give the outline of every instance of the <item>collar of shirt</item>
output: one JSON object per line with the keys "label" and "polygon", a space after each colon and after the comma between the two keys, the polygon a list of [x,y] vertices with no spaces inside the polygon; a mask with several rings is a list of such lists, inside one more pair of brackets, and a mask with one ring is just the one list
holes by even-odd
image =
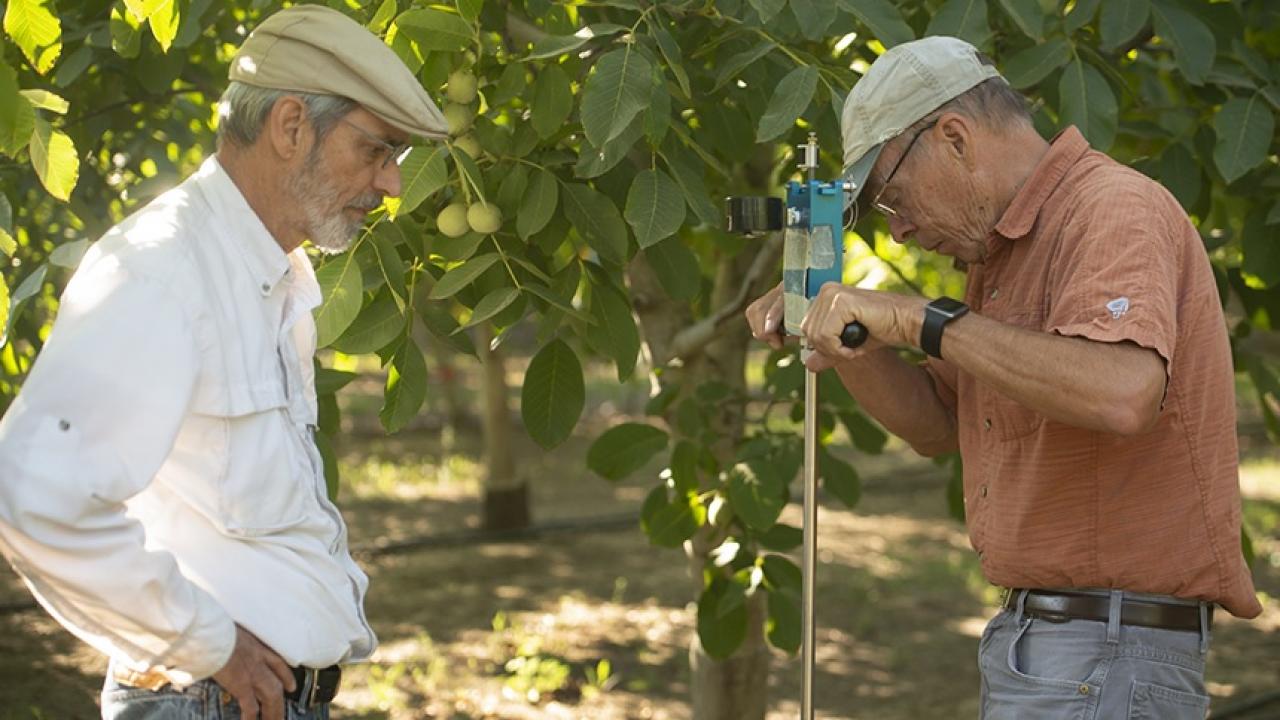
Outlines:
{"label": "collar of shirt", "polygon": [[202,189],[216,216],[227,225],[224,237],[233,238],[239,245],[238,252],[263,296],[269,296],[280,282],[290,273],[292,263],[243,196],[238,188],[214,156],[209,156],[194,176]]}
{"label": "collar of shirt", "polygon": [[1088,143],[1076,127],[1070,126],[1060,132],[1052,139],[1050,148],[1020,189],[988,237],[988,248],[996,238],[1015,240],[1027,236],[1034,224],[1045,202],[1058,186],[1069,170],[1089,148]]}

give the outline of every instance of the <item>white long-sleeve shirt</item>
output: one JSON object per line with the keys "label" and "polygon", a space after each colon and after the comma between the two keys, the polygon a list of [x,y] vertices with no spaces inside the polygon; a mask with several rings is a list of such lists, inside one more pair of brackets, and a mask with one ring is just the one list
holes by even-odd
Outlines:
{"label": "white long-sleeve shirt", "polygon": [[345,524],[326,495],[322,461],[313,438],[317,417],[313,361],[316,333],[311,311],[322,300],[319,286],[304,252],[283,253],[216,159],[209,158],[193,176],[116,227],[90,249],[66,289],[54,327],[20,394],[0,422],[0,548],[47,610],[78,637],[135,670],[157,670],[181,686],[216,673],[231,655],[237,622],[294,665],[318,667],[366,658],[377,643],[362,611],[367,578],[349,556]]}

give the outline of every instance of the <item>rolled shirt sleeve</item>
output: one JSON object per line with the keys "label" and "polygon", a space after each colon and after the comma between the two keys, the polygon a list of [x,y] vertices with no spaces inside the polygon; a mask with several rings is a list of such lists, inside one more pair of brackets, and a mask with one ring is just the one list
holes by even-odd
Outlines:
{"label": "rolled shirt sleeve", "polygon": [[143,526],[128,516],[125,501],[147,487],[168,454],[186,414],[198,377],[200,356],[188,308],[177,291],[157,279],[131,276],[110,255],[86,262],[65,292],[56,324],[18,398],[0,422],[0,547],[43,606],[70,631],[103,653],[136,668],[161,668],[168,678],[181,686],[214,674],[229,658],[234,645],[234,622],[214,598],[185,578],[170,553],[146,549]]}
{"label": "rolled shirt sleeve", "polygon": [[1181,215],[1154,206],[1162,199],[1130,178],[1122,176],[1091,190],[1092,197],[1084,205],[1090,210],[1073,215],[1064,231],[1073,241],[1065,244],[1049,287],[1050,304],[1045,324],[1046,331],[1103,342],[1129,341],[1155,351],[1165,360],[1166,372],[1171,374],[1177,333],[1177,288],[1185,285],[1179,281],[1181,229],[1170,227],[1171,219]]}

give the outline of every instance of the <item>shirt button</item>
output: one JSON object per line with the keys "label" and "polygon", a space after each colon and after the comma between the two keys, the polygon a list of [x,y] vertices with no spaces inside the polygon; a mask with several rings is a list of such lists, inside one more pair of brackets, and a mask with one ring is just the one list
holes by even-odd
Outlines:
{"label": "shirt button", "polygon": [[988,491],[987,485],[983,485],[980,489],[980,494],[983,498],[987,497]]}
{"label": "shirt button", "polygon": [[261,286],[261,291],[264,293],[269,293],[271,288],[270,284],[264,281]]}
{"label": "shirt button", "polygon": [[999,288],[993,288],[990,293],[989,298],[994,301],[999,295]]}
{"label": "shirt button", "polygon": [[988,418],[983,420],[984,429],[989,431],[992,427],[992,421]]}

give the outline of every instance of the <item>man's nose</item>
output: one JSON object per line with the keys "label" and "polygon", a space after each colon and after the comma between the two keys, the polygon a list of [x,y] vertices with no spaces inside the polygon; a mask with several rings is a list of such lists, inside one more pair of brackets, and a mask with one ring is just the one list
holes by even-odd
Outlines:
{"label": "man's nose", "polygon": [[400,167],[394,161],[379,167],[374,177],[373,188],[384,196],[399,197],[402,189],[402,183]]}

